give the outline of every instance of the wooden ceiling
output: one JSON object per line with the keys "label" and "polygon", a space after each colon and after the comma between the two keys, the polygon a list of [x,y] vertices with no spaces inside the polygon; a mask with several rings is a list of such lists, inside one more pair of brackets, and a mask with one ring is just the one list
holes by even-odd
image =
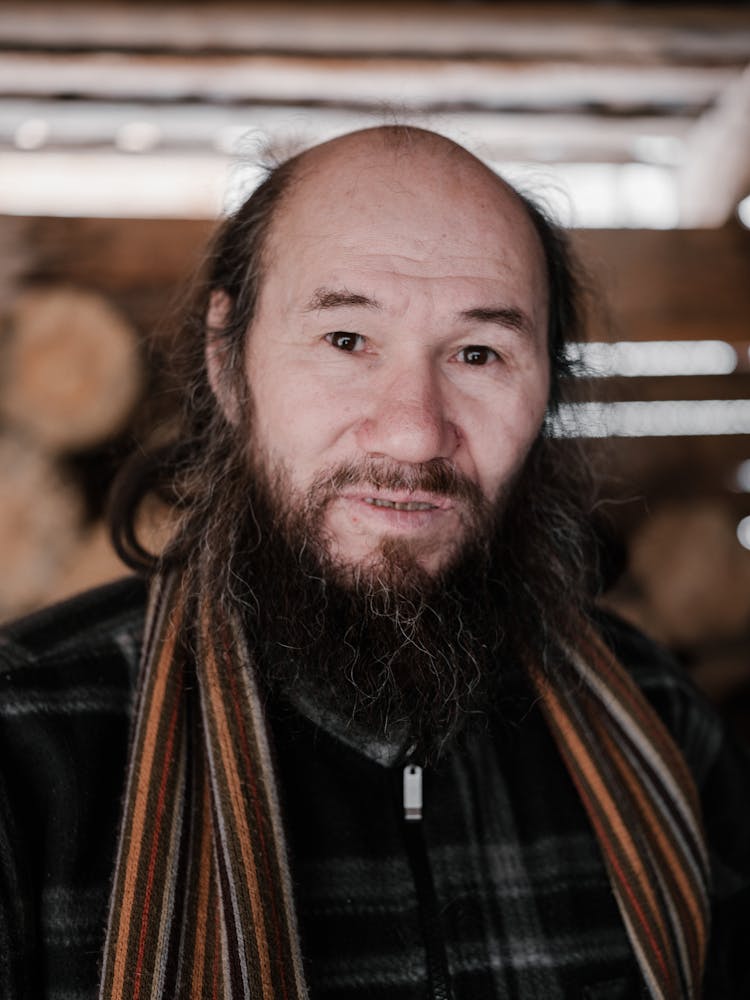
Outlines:
{"label": "wooden ceiling", "polygon": [[307,143],[369,122],[391,118],[425,121],[468,140],[489,159],[541,162],[660,163],[674,171],[680,187],[680,224],[694,227],[722,225],[750,190],[750,13],[744,5],[552,4],[212,4],[24,3],[0,6],[0,152],[24,147],[22,125],[28,121],[48,123],[42,138],[25,142],[49,150],[116,148],[129,121],[154,126],[142,139],[143,152],[224,155],[235,137],[250,129],[284,149],[291,142]]}

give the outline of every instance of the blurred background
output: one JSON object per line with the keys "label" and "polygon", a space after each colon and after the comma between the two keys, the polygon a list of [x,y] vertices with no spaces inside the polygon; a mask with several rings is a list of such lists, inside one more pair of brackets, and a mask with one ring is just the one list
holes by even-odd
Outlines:
{"label": "blurred background", "polygon": [[170,376],[160,351],[216,218],[238,204],[259,178],[259,161],[355,128],[394,120],[425,125],[461,141],[566,223],[595,287],[588,342],[574,349],[587,374],[576,381],[557,433],[581,437],[604,482],[603,520],[612,573],[605,601],[671,648],[733,723],[750,736],[750,14],[745,4],[383,2],[352,4],[25,2],[0,5],[0,619],[6,619],[124,572],[110,548],[102,519],[109,485],[125,455],[171,414]]}

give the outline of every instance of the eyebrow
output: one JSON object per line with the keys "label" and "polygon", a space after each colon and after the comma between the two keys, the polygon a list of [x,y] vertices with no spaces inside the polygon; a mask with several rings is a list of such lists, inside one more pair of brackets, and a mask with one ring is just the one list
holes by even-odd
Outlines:
{"label": "eyebrow", "polygon": [[355,306],[381,310],[380,303],[364,295],[344,289],[339,290],[322,287],[315,290],[305,309],[306,312]]}
{"label": "eyebrow", "polygon": [[533,335],[533,326],[529,317],[520,309],[513,307],[478,307],[461,312],[458,317],[463,320],[484,323],[490,323],[509,328],[530,337]]}
{"label": "eyebrow", "polygon": [[[519,332],[526,336],[533,337],[533,326],[528,316],[519,308],[498,306],[499,307],[476,307],[460,312],[457,317],[462,321],[496,324]],[[354,306],[377,310],[383,309],[379,302],[365,295],[344,289],[333,289],[319,286],[312,295],[304,310],[308,312]]]}

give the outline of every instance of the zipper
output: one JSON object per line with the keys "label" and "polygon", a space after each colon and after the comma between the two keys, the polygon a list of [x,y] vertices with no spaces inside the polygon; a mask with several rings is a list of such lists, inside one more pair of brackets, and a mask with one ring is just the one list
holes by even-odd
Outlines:
{"label": "zipper", "polygon": [[438,903],[428,857],[422,821],[423,797],[423,769],[416,764],[407,764],[403,770],[403,826],[406,849],[413,875],[417,895],[420,921],[425,947],[430,997],[434,1000],[453,1000],[444,941],[440,924]]}

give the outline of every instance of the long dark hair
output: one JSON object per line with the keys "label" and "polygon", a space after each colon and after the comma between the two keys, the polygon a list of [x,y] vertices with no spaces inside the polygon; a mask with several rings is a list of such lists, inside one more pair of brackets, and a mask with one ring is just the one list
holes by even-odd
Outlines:
{"label": "long dark hair", "polygon": [[247,332],[254,318],[265,265],[266,240],[274,215],[294,176],[299,156],[295,156],[267,170],[265,179],[235,212],[223,220],[213,235],[178,322],[164,349],[171,379],[179,394],[179,410],[167,441],[158,441],[134,453],[117,476],[110,495],[109,518],[114,547],[126,565],[140,572],[152,572],[162,560],[181,561],[198,541],[189,534],[190,525],[199,531],[199,517],[181,518],[181,528],[165,552],[157,556],[145,549],[138,536],[137,517],[143,500],[153,492],[179,512],[205,503],[234,452],[235,431],[219,408],[209,381],[206,360],[206,317],[212,292],[223,291],[230,306],[223,329],[217,333],[222,342],[223,376],[240,402],[246,398],[243,369]]}

